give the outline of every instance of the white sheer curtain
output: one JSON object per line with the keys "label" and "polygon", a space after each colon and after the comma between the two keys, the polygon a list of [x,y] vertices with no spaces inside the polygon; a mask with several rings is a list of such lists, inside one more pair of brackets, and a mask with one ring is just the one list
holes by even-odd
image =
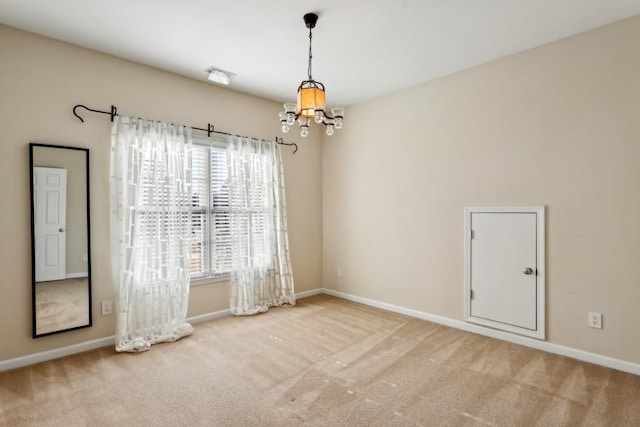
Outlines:
{"label": "white sheer curtain", "polygon": [[248,315],[266,311],[272,306],[295,306],[294,284],[289,254],[284,179],[280,146],[272,142],[239,137],[229,136],[227,154],[228,161],[229,201],[232,257],[231,288],[230,298],[231,312],[236,315]]}
{"label": "white sheer curtain", "polygon": [[176,340],[192,333],[193,327],[185,321],[188,303],[190,270],[191,176],[191,128],[121,116],[116,118],[112,129],[111,150],[111,224],[113,273],[117,296],[116,305],[117,321],[116,350],[135,352],[148,350],[151,344]]}

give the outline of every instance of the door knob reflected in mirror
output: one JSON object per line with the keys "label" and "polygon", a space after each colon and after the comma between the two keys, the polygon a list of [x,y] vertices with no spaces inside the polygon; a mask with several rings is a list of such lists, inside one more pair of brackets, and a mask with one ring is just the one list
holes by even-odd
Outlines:
{"label": "door knob reflected in mirror", "polygon": [[523,271],[523,272],[525,275],[529,275],[533,274],[533,269],[529,267],[526,267]]}

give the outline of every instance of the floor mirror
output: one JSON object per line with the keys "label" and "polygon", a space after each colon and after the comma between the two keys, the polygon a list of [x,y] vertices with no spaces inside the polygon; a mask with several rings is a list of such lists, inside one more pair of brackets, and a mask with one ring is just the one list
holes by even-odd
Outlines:
{"label": "floor mirror", "polygon": [[34,338],[92,326],[89,185],[89,149],[57,145],[30,143],[29,148],[29,158],[31,193],[32,302]]}

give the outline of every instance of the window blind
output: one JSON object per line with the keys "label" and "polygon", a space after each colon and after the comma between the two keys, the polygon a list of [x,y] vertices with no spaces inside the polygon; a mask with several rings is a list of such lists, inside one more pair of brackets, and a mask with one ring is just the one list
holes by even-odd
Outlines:
{"label": "window blind", "polygon": [[192,239],[191,272],[193,278],[224,275],[228,274],[231,268],[231,254],[229,208],[228,177],[226,150],[221,142],[195,138],[192,153],[193,166],[192,191]]}

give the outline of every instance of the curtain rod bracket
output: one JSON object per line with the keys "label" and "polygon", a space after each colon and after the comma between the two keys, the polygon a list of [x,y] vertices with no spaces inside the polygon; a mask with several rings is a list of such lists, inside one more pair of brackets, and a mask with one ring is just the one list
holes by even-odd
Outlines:
{"label": "curtain rod bracket", "polygon": [[79,108],[84,108],[85,110],[97,113],[110,115],[110,121],[113,122],[115,117],[119,114],[117,114],[117,109],[118,108],[111,104],[111,108],[109,112],[100,110],[92,109],[81,104],[78,104],[73,107],[73,113],[80,121],[84,123],[84,119],[78,114],[76,110]]}
{"label": "curtain rod bracket", "polygon": [[285,143],[282,137],[275,136],[275,142],[280,145],[293,146],[294,148],[294,150],[292,154],[295,154],[298,150],[298,145],[295,143]]}

